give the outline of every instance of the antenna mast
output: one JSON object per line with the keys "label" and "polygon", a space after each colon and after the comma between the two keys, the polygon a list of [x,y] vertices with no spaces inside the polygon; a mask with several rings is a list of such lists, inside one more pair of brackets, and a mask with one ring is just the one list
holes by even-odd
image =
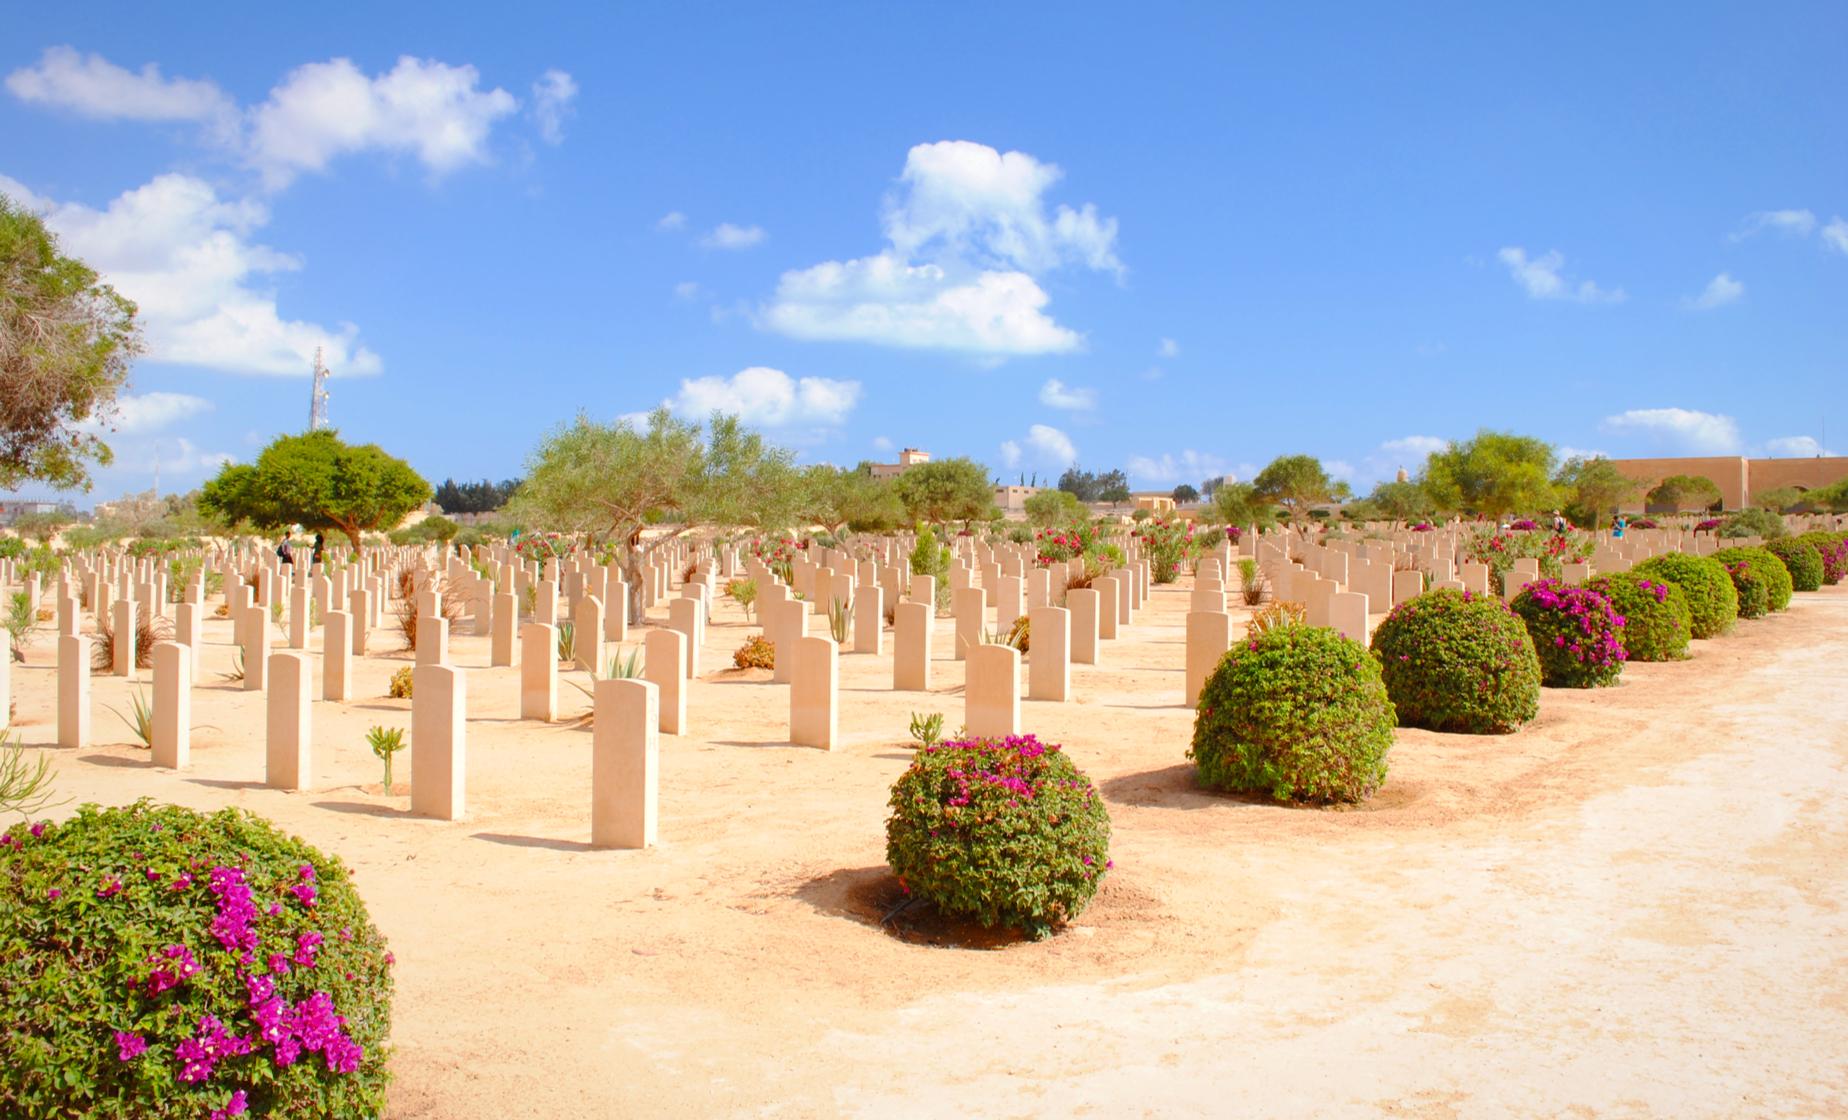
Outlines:
{"label": "antenna mast", "polygon": [[329,373],[323,362],[321,346],[316,348],[313,365],[313,381],[311,401],[310,432],[329,427],[328,412],[328,403],[329,393],[326,387],[326,383]]}

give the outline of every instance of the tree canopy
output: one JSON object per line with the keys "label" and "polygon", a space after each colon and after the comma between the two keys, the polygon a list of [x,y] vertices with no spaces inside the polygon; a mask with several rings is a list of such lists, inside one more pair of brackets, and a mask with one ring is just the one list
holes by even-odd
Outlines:
{"label": "tree canopy", "polygon": [[1085,471],[1075,465],[1063,472],[1058,483],[1058,489],[1071,494],[1083,503],[1108,502],[1115,504],[1128,500],[1131,494],[1126,474],[1120,469],[1103,472]]}
{"label": "tree canopy", "polygon": [[504,480],[498,484],[486,479],[475,482],[457,482],[453,479],[447,479],[435,489],[434,501],[446,513],[486,513],[501,509],[511,499],[519,484],[517,479]]}
{"label": "tree canopy", "polygon": [[1439,509],[1497,518],[1515,512],[1536,512],[1551,508],[1558,499],[1552,480],[1555,455],[1550,445],[1537,438],[1484,430],[1468,441],[1453,443],[1429,456],[1418,481]]}
{"label": "tree canopy", "polygon": [[1722,502],[1722,492],[1715,482],[1702,476],[1681,474],[1666,477],[1648,491],[1645,500],[1649,509],[1666,512],[1704,511]]}
{"label": "tree canopy", "polygon": [[117,394],[126,383],[133,358],[142,351],[136,305],[99,280],[97,273],[78,260],[59,254],[56,240],[40,218],[0,194],[0,489],[10,489],[25,481],[40,481],[59,488],[89,488],[91,465],[107,465],[113,456],[93,427],[112,418]]}
{"label": "tree canopy", "polygon": [[1277,523],[1277,502],[1259,494],[1252,483],[1221,481],[1214,489],[1210,509],[1212,518],[1224,524],[1261,529],[1269,528]]}
{"label": "tree canopy", "polygon": [[1614,514],[1624,502],[1631,500],[1641,489],[1641,485],[1621,473],[1609,459],[1601,456],[1587,457],[1575,456],[1565,462],[1554,479],[1566,504],[1566,512],[1574,524],[1596,527]]}
{"label": "tree canopy", "polygon": [[1366,502],[1383,518],[1398,523],[1407,522],[1430,515],[1434,508],[1432,501],[1421,485],[1414,481],[1385,481],[1376,485]]}
{"label": "tree canopy", "polygon": [[940,524],[955,521],[967,523],[985,518],[993,504],[994,489],[984,465],[967,458],[959,457],[932,461],[913,466],[897,477],[893,484],[910,520]]}
{"label": "tree canopy", "polygon": [[1299,522],[1307,516],[1311,506],[1331,501],[1337,494],[1337,485],[1331,480],[1321,462],[1312,455],[1298,454],[1277,457],[1252,480],[1251,487],[1258,497],[1284,507],[1293,521]]}
{"label": "tree canopy", "polygon": [[838,539],[847,532],[879,532],[895,530],[906,523],[906,510],[890,480],[874,477],[868,463],[849,469],[820,464],[806,468],[801,475],[800,515],[803,520],[820,525]]}
{"label": "tree canopy", "polygon": [[1183,483],[1175,486],[1171,493],[1172,499],[1177,503],[1191,503],[1200,500],[1200,491],[1191,484]]}
{"label": "tree canopy", "polygon": [[431,486],[404,461],[392,456],[374,444],[348,445],[332,429],[326,429],[277,438],[250,464],[227,464],[203,487],[198,504],[201,511],[229,525],[247,521],[259,529],[270,530],[298,523],[310,531],[334,531],[344,534],[357,550],[363,532],[392,530],[408,514],[431,499]]}
{"label": "tree canopy", "polygon": [[1077,497],[1068,491],[1059,489],[1045,489],[1028,497],[1024,503],[1024,511],[1030,523],[1039,528],[1053,528],[1072,524],[1085,518],[1086,510]]}

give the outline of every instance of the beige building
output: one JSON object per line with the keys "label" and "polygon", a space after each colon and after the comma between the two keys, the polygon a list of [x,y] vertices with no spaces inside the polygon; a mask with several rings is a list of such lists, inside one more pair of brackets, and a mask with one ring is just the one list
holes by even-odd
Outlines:
{"label": "beige building", "polygon": [[1149,510],[1153,514],[1172,513],[1177,506],[1171,491],[1142,491],[1132,493],[1133,508]]}
{"label": "beige building", "polygon": [[[1645,490],[1673,475],[1689,475],[1709,479],[1719,488],[1724,509],[1737,509],[1746,506],[1756,494],[1788,486],[1806,490],[1832,484],[1848,476],[1848,457],[1776,458],[1754,459],[1734,456],[1634,459],[1615,459],[1611,462],[1625,476],[1641,484]],[[1641,493],[1624,507],[1627,512],[1641,512],[1645,504]]]}
{"label": "beige building", "polygon": [[899,454],[898,462],[893,464],[871,464],[873,478],[887,479],[896,477],[904,473],[912,467],[930,461],[929,452],[912,448],[903,448]]}
{"label": "beige building", "polygon": [[994,502],[1007,517],[1024,516],[1026,500],[1045,489],[1041,487],[1014,485],[1006,485],[994,487]]}

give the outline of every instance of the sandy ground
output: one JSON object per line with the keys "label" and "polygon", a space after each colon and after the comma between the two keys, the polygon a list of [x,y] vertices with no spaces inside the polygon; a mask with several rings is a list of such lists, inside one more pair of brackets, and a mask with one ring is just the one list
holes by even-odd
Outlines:
{"label": "sandy ground", "polygon": [[[113,804],[147,795],[202,808],[236,803],[345,858],[399,960],[392,1116],[460,1118],[659,1115],[890,1116],[1848,1116],[1848,687],[1848,586],[1799,597],[1789,612],[1702,644],[1690,663],[1630,666],[1616,689],[1545,693],[1538,723],[1512,738],[1401,732],[1387,785],[1368,806],[1345,811],[1292,809],[1195,791],[1184,759],[1192,713],[1179,705],[1186,587],[1162,588],[1098,668],[1075,668],[1076,703],[1023,705],[1025,728],[1064,745],[1101,785],[1113,814],[1116,869],[1080,923],[1049,942],[977,948],[910,912],[880,925],[896,896],[882,859],[886,790],[907,764],[905,725],[914,708],[961,716],[961,664],[941,660],[933,696],[890,692],[890,656],[843,655],[842,749],[832,754],[786,746],[787,688],[719,668],[753,627],[728,603],[711,629],[689,707],[695,735],[662,738],[661,847],[645,854],[588,851],[589,732],[581,725],[518,723],[516,670],[488,670],[485,638],[456,638],[452,660],[469,669],[469,821],[447,824],[408,817],[403,754],[399,796],[386,797],[361,735],[370,723],[409,725],[408,702],[382,699],[402,655],[367,658],[355,672],[360,703],[314,707],[316,793],[262,789],[262,700],[216,678],[230,662],[228,623],[210,622],[190,772],[153,771],[108,708],[125,706],[126,682],[97,678],[94,749],[54,751],[62,794]],[[43,635],[13,677],[26,741],[51,741],[54,697]],[[561,683],[568,712],[588,704]]]}

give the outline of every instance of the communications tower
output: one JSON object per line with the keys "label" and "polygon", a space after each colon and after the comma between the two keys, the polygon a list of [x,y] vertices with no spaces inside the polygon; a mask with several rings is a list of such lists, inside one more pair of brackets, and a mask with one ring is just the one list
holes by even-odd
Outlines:
{"label": "communications tower", "polygon": [[329,394],[326,384],[329,373],[322,360],[322,347],[317,347],[314,357],[310,423],[309,431],[319,430],[329,426],[328,413],[328,402]]}

